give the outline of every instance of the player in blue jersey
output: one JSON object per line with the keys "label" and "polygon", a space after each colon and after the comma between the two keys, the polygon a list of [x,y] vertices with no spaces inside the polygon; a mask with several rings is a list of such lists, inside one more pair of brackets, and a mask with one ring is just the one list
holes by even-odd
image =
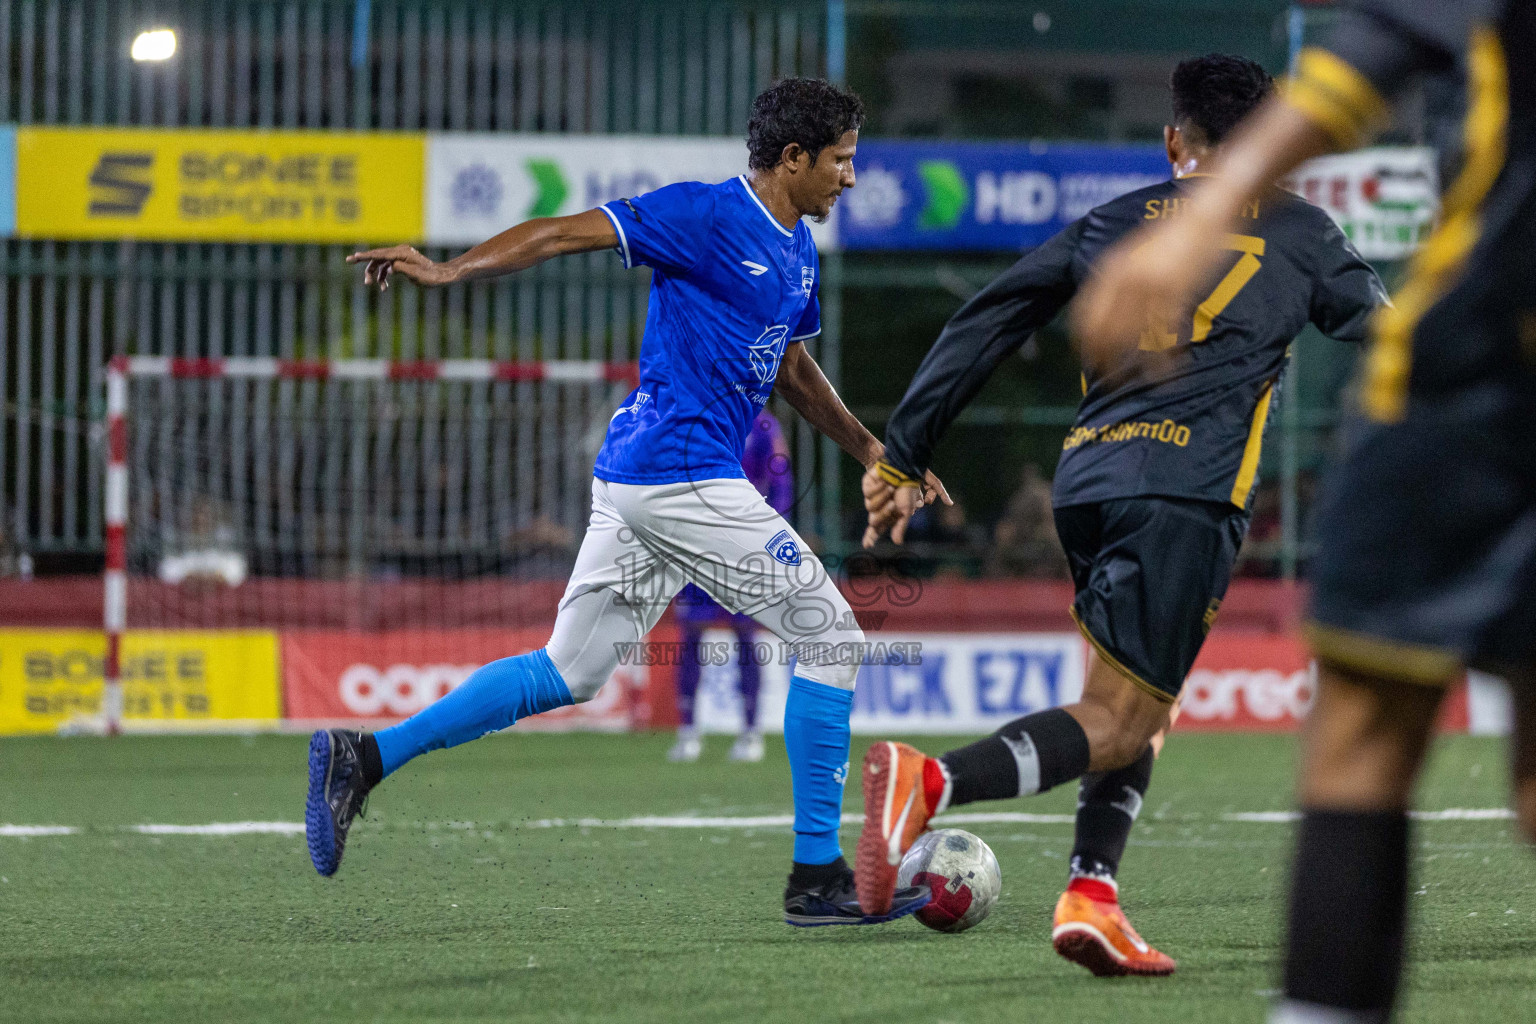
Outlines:
{"label": "player in blue jersey", "polygon": [[[727,626],[735,635],[734,659],[738,673],[738,690],[742,701],[743,727],[730,751],[730,760],[756,762],[764,757],[763,740],[756,723],[762,670],[755,641],[756,624],[752,616],[729,613],[693,583],[682,589],[674,602],[682,634],[681,656],[677,666],[676,688],[679,717],[678,739],[667,755],[670,761],[693,762],[702,755],[702,740],[695,723],[696,699],[706,652],[703,647],[704,630],[712,627]],[[794,499],[787,441],[777,418],[765,408],[758,416],[750,432],[743,452],[742,465],[748,479],[775,511],[786,514]]]}
{"label": "player in blue jersey", "polygon": [[592,698],[617,666],[623,651],[641,642],[684,583],[696,583],[733,613],[746,614],[791,645],[798,657],[783,719],[795,808],[794,864],[785,895],[785,920],[796,925],[877,923],[911,913],[927,903],[927,892],[907,888],[882,915],[863,915],[837,838],[849,747],[849,712],[865,639],[846,600],[793,528],[746,479],[740,458],[752,424],[775,388],[804,418],[869,468],[882,456],[883,446],[848,411],[802,343],[820,333],[817,253],[803,217],[825,218],[843,190],[854,185],[853,159],[864,112],[858,98],[824,81],[789,78],[755,99],[748,131],[749,173],[718,184],[683,182],[573,216],[529,220],[447,262],[435,263],[407,245],[355,253],[348,262],[365,264],[364,282],[384,290],[396,274],[428,287],[512,274],[559,255],[616,249],[626,267],[649,266],[653,275],[640,358],[640,384],[613,415],[595,466],[591,518],[548,644],[540,650],[487,664],[424,712],[375,734],[335,730],[315,732],[310,747],[307,839],[314,866],[324,876],[337,871],[349,828],[370,789],[415,757],[508,727],[522,717]]}

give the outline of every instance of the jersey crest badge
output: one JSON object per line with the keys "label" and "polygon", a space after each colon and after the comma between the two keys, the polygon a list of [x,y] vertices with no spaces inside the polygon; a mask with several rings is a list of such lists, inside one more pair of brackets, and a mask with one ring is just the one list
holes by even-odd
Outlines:
{"label": "jersey crest badge", "polygon": [[804,296],[808,298],[810,297],[814,283],[814,274],[812,270],[809,266],[802,266],[802,291]]}
{"label": "jersey crest badge", "polygon": [[801,556],[795,538],[786,530],[781,530],[766,544],[765,549],[771,554],[774,559],[786,565],[794,567],[801,565]]}
{"label": "jersey crest badge", "polygon": [[774,379],[787,337],[789,328],[785,325],[774,325],[765,329],[758,339],[749,346],[748,353],[752,368],[757,375],[759,383],[765,385],[771,383]]}

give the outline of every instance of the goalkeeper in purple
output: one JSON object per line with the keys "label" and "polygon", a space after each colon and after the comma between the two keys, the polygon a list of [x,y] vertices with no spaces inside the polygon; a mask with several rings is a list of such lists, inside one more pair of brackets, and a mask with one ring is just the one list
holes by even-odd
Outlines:
{"label": "goalkeeper in purple", "polygon": [[[696,762],[702,754],[702,739],[695,722],[697,696],[703,664],[735,663],[744,724],[729,753],[730,760],[756,762],[764,757],[764,745],[757,721],[761,674],[755,622],[751,616],[729,613],[694,584],[687,585],[674,601],[682,634],[682,642],[676,677],[679,731],[667,759],[676,762]],[[785,514],[793,503],[794,493],[787,441],[777,418],[765,408],[754,422],[743,452],[742,465],[748,479],[774,510]],[[722,663],[717,651],[702,646],[705,629],[726,626],[735,634],[735,643]]]}
{"label": "goalkeeper in purple", "polygon": [[[526,221],[442,264],[405,245],[359,252],[347,258],[365,266],[364,282],[384,290],[397,275],[428,288],[516,273],[560,255],[615,249],[626,267],[650,266],[652,278],[636,388],[613,414],[595,464],[590,521],[546,647],[484,665],[444,698],[400,724],[372,733],[325,729],[311,737],[306,828],[311,861],[323,876],[338,869],[348,831],[368,793],[414,758],[509,727],[523,717],[593,698],[628,652],[637,647],[684,584],[696,584],[731,613],[745,615],[789,645],[797,658],[783,719],[795,814],[793,863],[784,901],[784,920],[797,926],[878,923],[919,910],[929,899],[926,889],[903,889],[885,915],[863,915],[839,843],[842,789],[846,778],[853,688],[865,648],[864,635],[841,592],[795,530],[748,480],[741,458],[753,423],[773,392],[867,468],[883,455],[883,446],[846,408],[803,344],[820,333],[817,253],[804,217],[825,219],[843,190],[855,184],[853,161],[864,111],[858,98],[824,81],[787,78],[755,98],[748,128],[748,173],[715,185],[685,181],[575,215]],[[944,497],[936,480],[929,480],[928,496]]]}

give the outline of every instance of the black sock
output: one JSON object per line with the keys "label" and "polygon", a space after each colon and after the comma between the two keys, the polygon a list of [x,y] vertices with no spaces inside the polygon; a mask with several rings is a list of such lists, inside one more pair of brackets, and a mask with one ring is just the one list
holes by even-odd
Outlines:
{"label": "black sock", "polygon": [[1400,811],[1364,812],[1305,810],[1301,821],[1291,883],[1284,989],[1285,999],[1360,1012],[1363,1019],[1387,1019],[1399,983],[1405,942],[1409,827],[1406,814]]}
{"label": "black sock", "polygon": [[364,781],[370,789],[381,782],[384,774],[378,745],[372,733],[361,733],[359,750],[361,769]]}
{"label": "black sock", "polygon": [[1080,785],[1071,870],[1073,874],[1113,879],[1150,781],[1155,758],[1150,743],[1137,760],[1120,769],[1084,775]]}
{"label": "black sock", "polygon": [[940,758],[949,774],[951,785],[950,807],[981,800],[1005,799],[1042,792],[1083,775],[1089,764],[1089,744],[1084,730],[1068,712],[1058,708],[1035,713],[1012,721],[988,738],[947,753]]}
{"label": "black sock", "polygon": [[791,887],[805,889],[814,888],[835,880],[850,870],[845,859],[841,856],[828,864],[809,864],[793,861],[789,882]]}

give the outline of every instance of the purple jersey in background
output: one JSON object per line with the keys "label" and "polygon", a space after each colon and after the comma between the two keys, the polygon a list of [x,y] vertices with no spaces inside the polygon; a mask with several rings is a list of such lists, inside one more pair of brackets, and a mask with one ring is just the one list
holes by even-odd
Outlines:
{"label": "purple jersey in background", "polygon": [[[775,416],[765,408],[755,418],[745,442],[741,464],[747,478],[776,512],[785,513],[794,501],[794,481],[790,463],[788,443],[781,425]],[[696,585],[688,584],[675,600],[682,619],[698,622],[724,621],[733,618]]]}

